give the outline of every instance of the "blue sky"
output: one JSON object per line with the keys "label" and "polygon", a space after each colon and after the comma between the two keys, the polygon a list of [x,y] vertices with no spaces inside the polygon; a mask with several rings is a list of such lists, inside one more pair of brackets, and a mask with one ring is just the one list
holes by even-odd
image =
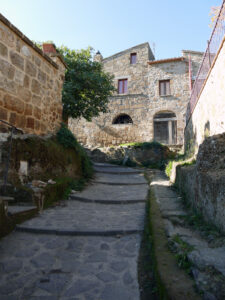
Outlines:
{"label": "blue sky", "polygon": [[39,41],[53,40],[57,46],[64,44],[70,48],[77,49],[86,48],[89,46],[101,51],[102,55],[106,57],[135,45],[145,42],[149,42],[151,47],[155,42],[155,53],[157,59],[181,56],[181,49],[190,49],[200,51],[205,51],[207,41],[210,37],[211,31],[212,30],[209,26],[210,18],[209,13],[211,7],[221,5],[222,0],[129,0],[22,0],[0,0],[0,11],[7,18],[26,35],[32,40]]}

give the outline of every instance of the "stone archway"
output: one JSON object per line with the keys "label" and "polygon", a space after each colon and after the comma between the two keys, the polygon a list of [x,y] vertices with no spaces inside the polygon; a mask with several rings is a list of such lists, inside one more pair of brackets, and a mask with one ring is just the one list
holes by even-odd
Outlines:
{"label": "stone archway", "polygon": [[175,113],[174,113],[170,111],[164,111],[162,112],[158,112],[154,117],[154,140],[164,144],[173,145],[177,143],[177,119]]}

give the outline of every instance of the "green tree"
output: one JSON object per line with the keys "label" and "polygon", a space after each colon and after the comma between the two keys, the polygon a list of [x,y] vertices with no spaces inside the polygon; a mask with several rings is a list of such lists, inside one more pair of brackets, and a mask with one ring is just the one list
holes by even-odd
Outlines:
{"label": "green tree", "polygon": [[113,76],[105,72],[101,63],[92,61],[91,48],[84,50],[83,49],[78,51],[72,50],[62,45],[58,50],[64,58],[68,68],[66,71],[62,95],[64,120],[70,117],[75,118],[84,117],[87,121],[91,121],[92,118],[98,116],[100,112],[106,113],[109,99],[115,89],[113,85]]}

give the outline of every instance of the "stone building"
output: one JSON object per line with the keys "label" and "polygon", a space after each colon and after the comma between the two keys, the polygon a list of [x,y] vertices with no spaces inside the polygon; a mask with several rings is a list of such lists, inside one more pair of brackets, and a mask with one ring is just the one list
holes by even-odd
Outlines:
{"label": "stone building", "polygon": [[25,133],[44,134],[54,132],[59,126],[62,120],[62,109],[61,92],[64,79],[65,63],[52,44],[45,44],[42,51],[30,40],[21,32],[7,20],[4,16],[0,14],[0,120],[8,122],[24,132]]}
{"label": "stone building", "polygon": [[116,145],[132,142],[141,142],[155,140],[165,144],[176,145],[183,145],[183,135],[185,124],[185,118],[186,110],[189,99],[191,81],[195,78],[203,53],[192,51],[182,51],[182,57],[159,60],[155,60],[154,56],[148,43],[143,43],[111,56],[104,59],[98,51],[93,59],[102,63],[105,71],[114,75],[114,84],[117,90],[114,95],[110,98],[109,107],[109,112],[93,119],[91,123],[81,119],[77,120],[69,119],[69,126],[80,142],[90,147]]}

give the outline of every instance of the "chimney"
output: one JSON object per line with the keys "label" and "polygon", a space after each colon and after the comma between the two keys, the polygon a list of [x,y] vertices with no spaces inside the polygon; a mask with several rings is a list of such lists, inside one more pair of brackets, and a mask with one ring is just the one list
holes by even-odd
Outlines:
{"label": "chimney", "polygon": [[57,53],[55,45],[52,43],[43,43],[42,48],[44,53],[47,54],[53,53]]}
{"label": "chimney", "polygon": [[103,56],[101,55],[100,51],[97,51],[94,57],[94,61],[97,62],[101,62],[103,60]]}

